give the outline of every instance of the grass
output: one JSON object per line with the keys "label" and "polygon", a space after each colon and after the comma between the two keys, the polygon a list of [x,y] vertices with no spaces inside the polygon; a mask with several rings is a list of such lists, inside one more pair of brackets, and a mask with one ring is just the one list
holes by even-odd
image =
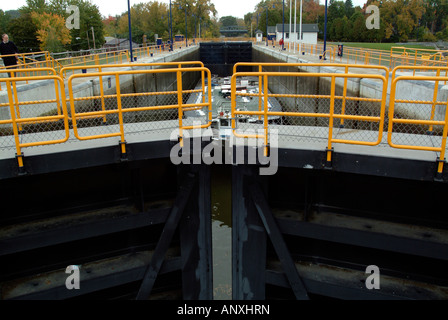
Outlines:
{"label": "grass", "polygon": [[430,46],[426,46],[415,44],[408,44],[386,43],[373,43],[351,42],[327,42],[327,44],[337,45],[339,44],[343,44],[344,46],[351,47],[358,47],[372,49],[379,50],[383,50],[390,51],[391,47],[402,47],[420,49],[434,49],[434,47]]}

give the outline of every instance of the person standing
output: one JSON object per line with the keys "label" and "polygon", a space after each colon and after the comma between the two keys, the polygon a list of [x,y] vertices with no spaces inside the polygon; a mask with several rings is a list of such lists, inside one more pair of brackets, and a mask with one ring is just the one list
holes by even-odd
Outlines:
{"label": "person standing", "polygon": [[[18,56],[11,56],[3,57],[5,55],[11,55],[19,53],[17,46],[11,41],[9,41],[9,37],[7,34],[3,34],[2,37],[2,41],[0,44],[0,54],[2,57],[4,63],[5,67],[14,68],[17,64],[18,60]],[[11,77],[12,72],[10,72],[8,77]]]}

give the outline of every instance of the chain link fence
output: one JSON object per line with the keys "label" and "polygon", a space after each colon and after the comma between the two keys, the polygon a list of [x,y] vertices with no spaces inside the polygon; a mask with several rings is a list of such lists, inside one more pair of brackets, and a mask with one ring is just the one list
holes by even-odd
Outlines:
{"label": "chain link fence", "polygon": [[[302,143],[317,142],[326,142],[329,138],[329,128],[333,129],[331,139],[347,140],[356,143],[374,144],[381,140],[379,136],[382,129],[381,124],[383,120],[385,111],[384,102],[380,99],[367,98],[359,97],[359,89],[355,91],[344,89],[344,81],[356,81],[359,87],[360,77],[338,74],[330,75],[322,74],[296,73],[292,76],[284,73],[278,73],[278,67],[264,67],[263,72],[276,72],[268,76],[268,93],[269,97],[268,114],[278,116],[274,119],[270,119],[270,127],[278,129],[278,133],[282,140],[298,146]],[[264,126],[262,122],[256,124],[239,122],[237,133],[241,133],[245,130],[252,129],[261,130]],[[366,76],[378,86],[387,89],[385,79],[378,76]]]}

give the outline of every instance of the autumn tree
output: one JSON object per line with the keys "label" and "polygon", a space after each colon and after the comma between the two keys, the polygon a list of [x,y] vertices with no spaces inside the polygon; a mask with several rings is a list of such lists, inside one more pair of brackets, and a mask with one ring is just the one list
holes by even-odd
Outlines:
{"label": "autumn tree", "polygon": [[385,38],[395,42],[399,41],[402,42],[407,41],[418,24],[425,11],[423,0],[383,0],[380,10],[381,15],[381,19],[384,19],[385,27]]}
{"label": "autumn tree", "polygon": [[46,50],[52,52],[57,52],[64,51],[64,45],[71,43],[70,31],[65,25],[65,18],[60,16],[56,14],[43,12],[43,13],[32,12],[31,15],[33,22],[37,27],[37,39],[40,43],[40,50]]}
{"label": "autumn tree", "polygon": [[35,52],[40,51],[40,44],[37,38],[37,26],[33,23],[30,12],[24,12],[22,11],[19,17],[11,20],[9,24],[9,36],[14,42],[17,46],[20,52]]}
{"label": "autumn tree", "polygon": [[[67,13],[67,9],[70,6],[76,6],[79,10],[80,26],[78,30],[74,28],[70,30],[71,44],[71,50],[89,49],[89,44],[93,47],[100,48],[104,43],[104,28],[98,6],[93,4],[89,1],[85,0],[47,0],[45,10],[45,12],[56,14],[65,18],[68,18],[71,13]],[[93,44],[93,38],[95,38],[95,44]],[[34,1],[41,1],[39,0],[31,0]]]}
{"label": "autumn tree", "polygon": [[[319,15],[324,14],[324,10],[325,10],[324,6],[319,5],[319,1],[317,0],[303,0],[302,7],[302,11],[303,15],[302,22],[305,23],[317,23]],[[298,12],[299,8],[297,8]],[[299,11],[298,13],[298,17],[299,15]],[[298,18],[297,21],[299,21]]]}

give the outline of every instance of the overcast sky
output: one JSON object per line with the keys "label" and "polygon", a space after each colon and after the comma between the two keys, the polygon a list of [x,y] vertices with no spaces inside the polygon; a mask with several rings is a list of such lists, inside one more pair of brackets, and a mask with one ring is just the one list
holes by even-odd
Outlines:
{"label": "overcast sky", "polygon": [[[256,4],[260,2],[260,0],[211,0],[218,12],[219,17],[228,16],[234,16],[239,18],[243,18],[245,13],[252,12]],[[102,15],[106,16],[110,15],[114,16],[128,10],[127,9],[127,0],[91,0],[92,3],[97,5]],[[17,9],[26,4],[26,0],[1,0],[0,9],[5,11],[8,10]],[[354,6],[360,5],[361,7],[367,0],[352,0]],[[146,2],[145,0],[130,0],[130,5],[137,4],[137,3]],[[300,1],[297,0],[297,10],[299,13]],[[159,2],[169,3],[169,0],[159,0]],[[289,2],[291,0],[285,0],[285,4]],[[324,0],[320,0],[321,3],[324,3]],[[294,6],[294,0],[291,2]]]}

